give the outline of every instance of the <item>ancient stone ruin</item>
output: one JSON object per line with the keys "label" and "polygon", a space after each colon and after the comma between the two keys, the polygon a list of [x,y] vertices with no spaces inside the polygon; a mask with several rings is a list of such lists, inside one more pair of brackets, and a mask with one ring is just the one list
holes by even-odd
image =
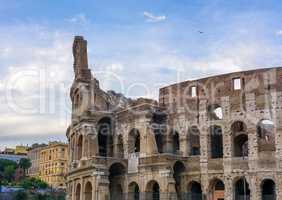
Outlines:
{"label": "ancient stone ruin", "polygon": [[166,200],[171,199],[186,200],[267,200],[282,199],[282,67],[239,72],[177,83],[160,89],[158,102],[154,100],[142,98],[138,99],[129,99],[124,96],[113,91],[106,92],[101,89],[98,80],[92,75],[88,66],[87,55],[87,42],[82,37],[76,36],[73,45],[75,79],[72,86],[70,94],[72,102],[72,122],[67,131],[67,135],[70,146],[69,153],[70,159],[68,179],[68,200]]}

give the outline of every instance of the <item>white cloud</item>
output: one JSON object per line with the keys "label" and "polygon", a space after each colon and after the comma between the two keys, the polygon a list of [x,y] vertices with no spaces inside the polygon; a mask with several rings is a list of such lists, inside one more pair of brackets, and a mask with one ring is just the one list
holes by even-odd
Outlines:
{"label": "white cloud", "polygon": [[275,35],[282,36],[282,30],[278,30],[276,33],[277,34]]}
{"label": "white cloud", "polygon": [[144,14],[144,16],[148,22],[160,22],[165,20],[168,18],[164,15],[160,15],[160,16],[155,15],[152,13],[146,11],[142,14]]}
{"label": "white cloud", "polygon": [[[23,25],[19,26],[0,27],[0,42],[3,44],[4,54],[0,54],[1,63],[0,64],[0,110],[2,117],[0,120],[0,129],[2,130],[0,134],[1,145],[6,136],[13,136],[23,139],[24,137],[32,139],[32,135],[45,135],[47,139],[49,135],[57,135],[64,138],[66,128],[69,123],[69,99],[68,94],[72,78],[72,51],[71,53],[72,37],[67,33],[45,28],[41,29],[34,25]],[[6,37],[12,37],[13,40],[6,41]],[[9,33],[1,30],[5,30],[10,29]],[[13,141],[18,144],[22,141]],[[44,38],[41,37],[44,33]]]}
{"label": "white cloud", "polygon": [[86,16],[85,14],[81,13],[80,13],[76,15],[65,20],[68,21],[69,23],[78,24],[87,24],[89,21]]}

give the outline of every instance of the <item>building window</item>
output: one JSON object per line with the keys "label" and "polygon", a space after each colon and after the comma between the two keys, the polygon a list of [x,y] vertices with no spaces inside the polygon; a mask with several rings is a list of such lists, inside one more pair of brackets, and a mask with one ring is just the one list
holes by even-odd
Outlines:
{"label": "building window", "polygon": [[197,87],[196,86],[192,86],[191,91],[191,95],[192,97],[196,97],[197,95]]}
{"label": "building window", "polygon": [[239,78],[234,78],[233,81],[233,89],[236,90],[240,90],[241,88],[241,79]]}

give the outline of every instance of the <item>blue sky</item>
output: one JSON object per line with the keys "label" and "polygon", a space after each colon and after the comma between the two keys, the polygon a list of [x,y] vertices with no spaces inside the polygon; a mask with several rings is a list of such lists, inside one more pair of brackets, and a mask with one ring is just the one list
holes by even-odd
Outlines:
{"label": "blue sky", "polygon": [[264,67],[281,66],[282,60],[282,11],[282,1],[240,0],[235,1],[217,0],[125,0],[121,1],[93,0],[51,0],[47,1],[23,0],[2,0],[0,8],[0,111],[2,116],[0,120],[0,149],[7,145],[24,144],[57,139],[65,140],[65,130],[69,123],[70,109],[68,94],[69,88],[73,79],[71,47],[74,35],[82,35],[88,40],[89,54],[89,64],[93,73],[100,81],[101,86],[106,90],[114,89],[131,97],[143,96],[157,98],[158,88],[179,81],[235,71]]}

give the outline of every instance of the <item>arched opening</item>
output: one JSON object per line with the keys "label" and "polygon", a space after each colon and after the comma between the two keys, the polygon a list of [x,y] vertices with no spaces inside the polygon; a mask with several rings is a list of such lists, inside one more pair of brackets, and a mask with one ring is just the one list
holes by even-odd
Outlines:
{"label": "arched opening", "polygon": [[180,148],[179,135],[177,131],[172,131],[171,134],[172,134],[173,146],[173,153],[176,154],[179,152]]}
{"label": "arched opening", "polygon": [[248,137],[246,124],[240,121],[235,121],[231,126],[232,135],[233,139],[233,156],[238,157],[247,157],[248,155]]}
{"label": "arched opening", "polygon": [[217,104],[211,104],[213,105],[209,105],[207,109],[208,116],[210,120],[219,120],[223,119],[223,110],[221,106]]}
{"label": "arched opening", "polygon": [[245,134],[241,134],[237,136],[234,139],[234,156],[237,157],[247,157],[248,155],[248,136]]}
{"label": "arched opening", "polygon": [[160,200],[160,188],[159,184],[155,181],[151,181],[147,184],[146,191],[146,200]]}
{"label": "arched opening", "polygon": [[109,184],[110,190],[110,199],[113,200],[122,200],[124,199],[122,186],[124,185],[124,175],[126,171],[125,167],[120,163],[116,163],[112,165],[109,170],[109,176],[110,186]]}
{"label": "arched opening", "polygon": [[80,199],[81,193],[81,186],[79,183],[76,187],[75,195],[75,199],[78,200],[82,200]]}
{"label": "arched opening", "polygon": [[107,157],[112,157],[113,153],[113,131],[112,122],[110,118],[108,117],[103,117],[98,123],[98,128],[97,126],[98,134],[99,153],[100,156]]}
{"label": "arched opening", "polygon": [[93,194],[92,188],[92,184],[89,182],[88,181],[85,187],[85,200],[92,200],[92,192]]}
{"label": "arched opening", "polygon": [[218,179],[214,179],[216,180],[212,181],[211,186],[211,199],[214,200],[220,200],[224,199],[224,195],[225,187],[224,183],[220,180]]}
{"label": "arched opening", "polygon": [[167,129],[166,128],[167,115],[165,113],[159,112],[154,112],[152,118],[152,128],[155,136],[155,140],[157,147],[159,153],[163,153],[164,151],[164,146],[165,140],[164,142],[164,137],[166,134]]}
{"label": "arched opening", "polygon": [[140,134],[138,130],[136,129],[132,129],[129,134],[128,150],[129,153],[139,153],[140,151]]}
{"label": "arched opening", "polygon": [[274,123],[270,120],[262,120],[258,123],[257,128],[257,133],[258,139],[259,151],[275,151],[275,140],[274,127]]}
{"label": "arched opening", "polygon": [[215,125],[210,127],[210,144],[211,154],[211,158],[222,158],[223,156],[223,141],[222,130],[220,126]]}
{"label": "arched opening", "polygon": [[163,153],[164,152],[164,148],[163,144],[164,140],[163,142],[163,137],[162,133],[158,132],[155,132],[155,138],[157,146],[157,148],[159,153]]}
{"label": "arched opening", "polygon": [[173,175],[175,182],[175,188],[177,195],[178,199],[183,199],[184,195],[183,197],[183,191],[181,190],[181,186],[183,182],[184,179],[183,174],[184,173],[186,169],[183,163],[179,161],[178,161],[174,164],[173,169]]}
{"label": "arched opening", "polygon": [[276,186],[274,181],[270,179],[267,179],[263,181],[262,184],[261,188],[262,192],[262,200],[276,200]]}
{"label": "arched opening", "polygon": [[245,178],[242,178],[238,180],[235,184],[235,199],[242,200],[240,199],[244,200],[247,199],[245,200],[250,200],[250,192],[249,185]]}
{"label": "arched opening", "polygon": [[194,156],[200,155],[200,133],[199,129],[195,126],[191,126],[193,127],[189,128],[188,133],[189,149],[190,147],[189,154],[189,155]]}
{"label": "arched opening", "polygon": [[129,190],[128,200],[139,200],[140,198],[140,190],[138,184],[134,182],[132,182],[129,186],[129,187],[128,191]]}
{"label": "arched opening", "polygon": [[82,156],[82,151],[83,141],[83,137],[81,134],[78,139],[77,146],[77,160],[81,160]]}
{"label": "arched opening", "polygon": [[202,200],[203,198],[202,190],[201,185],[200,183],[193,181],[188,185],[188,199],[191,200]]}

